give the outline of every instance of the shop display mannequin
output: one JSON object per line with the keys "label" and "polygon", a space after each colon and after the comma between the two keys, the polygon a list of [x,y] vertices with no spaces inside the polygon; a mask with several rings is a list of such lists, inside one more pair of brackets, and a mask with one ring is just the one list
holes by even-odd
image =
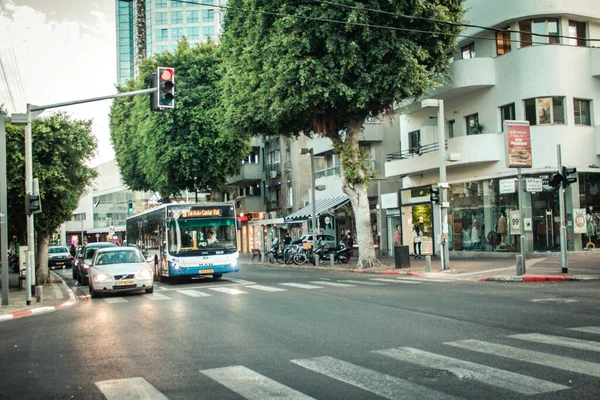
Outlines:
{"label": "shop display mannequin", "polygon": [[502,212],[500,217],[498,221],[497,233],[500,235],[501,241],[501,242],[498,247],[506,247],[506,243],[507,223],[504,211]]}

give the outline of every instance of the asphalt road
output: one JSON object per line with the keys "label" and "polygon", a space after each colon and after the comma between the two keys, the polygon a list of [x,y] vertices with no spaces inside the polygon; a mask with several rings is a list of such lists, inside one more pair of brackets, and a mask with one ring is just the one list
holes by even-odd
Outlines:
{"label": "asphalt road", "polygon": [[[0,323],[0,399],[42,398],[47,399],[119,399],[138,394],[135,398],[160,399],[380,399],[469,398],[597,399],[600,395],[600,282],[569,282],[546,284],[511,284],[401,279],[377,275],[274,269],[242,265],[241,272],[228,275],[218,282],[210,279],[157,284],[154,295],[116,295],[92,300],[85,297],[86,288],[79,289],[80,303],[57,312]],[[59,272],[68,279],[70,270]]]}

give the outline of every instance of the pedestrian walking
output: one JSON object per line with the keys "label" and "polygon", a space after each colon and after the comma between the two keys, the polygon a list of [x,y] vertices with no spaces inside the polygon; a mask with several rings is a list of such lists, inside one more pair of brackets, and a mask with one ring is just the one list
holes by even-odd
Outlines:
{"label": "pedestrian walking", "polygon": [[415,225],[412,233],[414,250],[414,254],[415,258],[421,258],[421,252],[422,234],[418,225]]}

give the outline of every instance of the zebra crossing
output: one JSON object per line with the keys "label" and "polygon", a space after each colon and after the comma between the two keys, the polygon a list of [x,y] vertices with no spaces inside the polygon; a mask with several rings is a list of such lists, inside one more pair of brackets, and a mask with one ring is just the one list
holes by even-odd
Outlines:
{"label": "zebra crossing", "polygon": [[[211,297],[215,295],[227,295],[231,296],[246,295],[252,292],[265,292],[269,293],[284,292],[291,290],[309,290],[334,289],[338,288],[343,289],[350,289],[362,286],[368,287],[401,284],[413,285],[418,284],[422,284],[424,282],[412,280],[412,278],[373,278],[366,280],[330,280],[326,279],[310,281],[306,283],[294,282],[282,282],[272,285],[263,285],[248,281],[244,281],[240,284],[223,286],[212,286],[208,287],[179,289],[167,288],[159,284],[155,284],[155,293],[143,295],[140,297],[154,301],[159,301],[172,300],[179,295],[195,298],[204,298]],[[138,300],[138,296],[118,297],[111,296],[101,298],[107,303],[112,304],[125,303]]]}
{"label": "zebra crossing", "polygon": [[[600,378],[600,363],[552,354],[560,346],[596,353],[600,352],[600,341],[533,333],[505,336],[508,340],[516,342],[514,346],[472,339],[444,342],[445,346],[464,349],[474,353],[482,353],[512,360],[517,363],[511,363],[519,372],[511,371],[410,347],[389,348],[371,351],[372,357],[386,359],[430,369],[446,371],[460,379],[449,385],[445,383],[442,388],[431,387],[435,383],[419,384],[399,376],[394,366],[387,373],[326,355],[302,359],[289,359],[291,375],[295,373],[293,369],[299,367],[307,371],[387,399],[419,398],[444,399],[456,399],[452,385],[460,385],[462,389],[473,382],[520,395],[539,395],[563,391],[585,389],[570,381],[557,383],[533,375],[527,364],[536,364],[562,371]],[[308,387],[287,386],[242,364],[198,370],[199,374],[219,384],[222,388],[236,393],[243,398],[267,400],[282,399],[310,399],[314,398],[303,393]],[[96,382],[98,389],[109,399],[122,398],[123,393],[131,394],[130,398],[166,399],[167,397],[142,378],[136,378]],[[567,328],[567,332],[593,336],[600,335],[600,327]],[[518,347],[527,343],[544,344],[544,351],[534,351]],[[312,380],[305,380],[309,386]],[[372,360],[364,360],[371,365]]]}

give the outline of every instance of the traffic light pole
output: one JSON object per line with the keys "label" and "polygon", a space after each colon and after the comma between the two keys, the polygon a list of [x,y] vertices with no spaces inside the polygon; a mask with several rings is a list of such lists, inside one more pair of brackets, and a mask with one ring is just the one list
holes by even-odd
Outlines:
{"label": "traffic light pole", "polygon": [[2,269],[2,305],[6,307],[9,303],[9,277],[8,254],[8,233],[7,224],[8,220],[7,199],[7,182],[6,159],[6,117],[0,113],[0,200],[0,253]]}
{"label": "traffic light pole", "polygon": [[[562,273],[568,273],[567,252],[566,230],[565,211],[565,190],[564,186],[561,181],[558,191],[559,199],[560,225],[560,239],[561,259],[561,263]],[[557,152],[558,170],[560,174],[562,171],[561,144],[557,144]],[[563,177],[565,179],[567,178]]]}

